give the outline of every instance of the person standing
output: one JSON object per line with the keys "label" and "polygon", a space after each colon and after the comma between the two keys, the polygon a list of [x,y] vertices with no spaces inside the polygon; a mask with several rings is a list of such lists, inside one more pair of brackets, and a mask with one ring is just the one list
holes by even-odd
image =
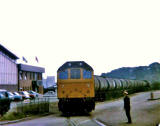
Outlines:
{"label": "person standing", "polygon": [[126,91],[124,91],[124,108],[126,115],[128,119],[128,123],[131,124],[132,122],[130,112],[130,107],[131,109],[130,104],[130,97],[129,99],[128,92]]}

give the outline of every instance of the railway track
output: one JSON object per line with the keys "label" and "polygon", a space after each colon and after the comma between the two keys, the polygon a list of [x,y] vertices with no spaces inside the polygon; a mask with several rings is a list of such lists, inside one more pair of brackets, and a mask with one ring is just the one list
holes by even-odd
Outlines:
{"label": "railway track", "polygon": [[105,124],[99,120],[95,119],[87,118],[82,120],[78,119],[70,118],[70,117],[66,119],[64,123],[65,125],[66,126],[109,126]]}

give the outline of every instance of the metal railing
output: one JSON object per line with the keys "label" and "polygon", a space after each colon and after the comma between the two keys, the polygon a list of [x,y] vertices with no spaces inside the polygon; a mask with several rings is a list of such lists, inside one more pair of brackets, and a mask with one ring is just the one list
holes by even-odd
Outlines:
{"label": "metal railing", "polygon": [[48,97],[46,98],[37,98],[32,100],[28,99],[24,100],[25,101],[16,102],[12,102],[10,107],[10,111],[22,112],[23,113],[28,114],[32,114],[36,113],[34,114],[38,113],[36,114],[41,113],[48,113],[50,110],[51,109],[50,106],[51,103],[58,101],[59,100],[55,97]]}

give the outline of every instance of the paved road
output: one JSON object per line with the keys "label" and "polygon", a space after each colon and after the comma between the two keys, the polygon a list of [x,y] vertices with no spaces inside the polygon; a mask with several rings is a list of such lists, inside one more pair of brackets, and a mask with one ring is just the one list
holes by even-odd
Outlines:
{"label": "paved road", "polygon": [[63,126],[66,119],[62,117],[61,118],[57,117],[55,117],[51,115],[52,116],[48,116],[36,119],[25,121],[17,123],[9,124],[4,126]]}
{"label": "paved road", "polygon": [[[64,117],[59,113],[52,115],[36,119],[26,121],[13,124],[9,124],[5,126],[32,126],[30,125],[37,126],[106,126],[115,126],[124,125],[127,120],[123,109],[123,99],[118,99],[120,100],[113,101],[109,101],[105,102],[97,103],[96,108],[97,109],[90,114],[92,115],[84,116],[73,116],[69,118]],[[146,93],[141,93],[134,95],[131,96],[131,100],[132,110],[131,112],[133,120],[133,125],[136,126],[140,126],[142,120],[142,123],[144,118],[145,121],[145,117],[140,119],[139,116],[144,116],[143,114],[149,114],[145,112],[145,109],[148,109],[153,108],[159,106],[160,108],[160,100],[148,101],[148,100],[150,97],[150,92],[144,92]],[[151,118],[149,117],[151,116],[147,115],[148,118]],[[149,120],[152,121],[152,118]],[[149,112],[152,113],[152,112],[153,111]]]}
{"label": "paved road", "polygon": [[[150,99],[150,92],[146,92],[144,93],[140,93],[136,95],[132,95],[131,98],[131,114],[133,123],[132,125],[136,126],[140,126],[145,125],[148,123],[149,125],[153,123],[154,125],[154,121],[160,121],[158,117],[154,116],[155,115],[153,109],[159,107],[160,109],[160,100],[153,100],[149,101],[148,99]],[[95,118],[100,121],[109,126],[114,126],[127,125],[124,123],[128,121],[127,120],[125,113],[123,109],[123,99],[121,99],[116,101],[110,102],[106,102],[103,104],[98,105],[97,104],[95,113],[93,113],[93,118]],[[156,97],[160,97],[160,91],[155,91]],[[160,110],[157,110],[157,113],[160,113]],[[156,112],[156,109],[155,110]],[[146,121],[147,120],[149,121]]]}
{"label": "paved road", "polygon": [[37,119],[29,120],[21,122],[15,123],[4,125],[2,126],[104,126],[98,121],[94,120],[90,120],[90,118],[86,117],[73,117],[69,118],[63,117],[56,117],[53,115],[49,115],[51,116],[42,117]]}

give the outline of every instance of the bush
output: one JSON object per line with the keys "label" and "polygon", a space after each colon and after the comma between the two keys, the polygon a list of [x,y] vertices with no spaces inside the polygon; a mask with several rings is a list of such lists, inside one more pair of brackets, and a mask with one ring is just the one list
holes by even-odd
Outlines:
{"label": "bush", "polygon": [[24,114],[25,113],[12,112],[8,113],[7,113],[0,119],[3,120],[13,120],[20,119],[26,117]]}
{"label": "bush", "polygon": [[160,88],[160,82],[153,82],[151,85],[151,89],[155,90],[159,90]]}
{"label": "bush", "polygon": [[10,109],[10,105],[11,101],[7,98],[3,99],[0,99],[0,115],[2,115],[2,116]]}

